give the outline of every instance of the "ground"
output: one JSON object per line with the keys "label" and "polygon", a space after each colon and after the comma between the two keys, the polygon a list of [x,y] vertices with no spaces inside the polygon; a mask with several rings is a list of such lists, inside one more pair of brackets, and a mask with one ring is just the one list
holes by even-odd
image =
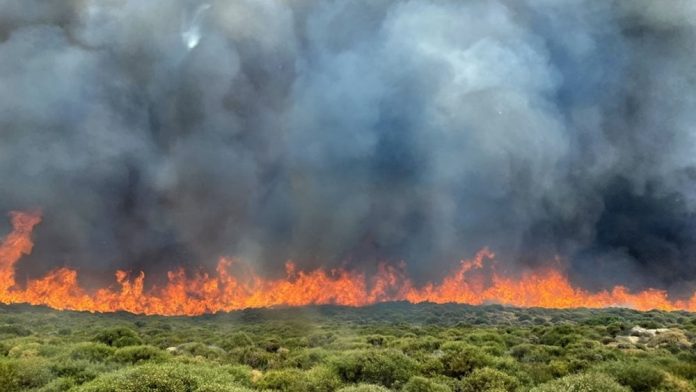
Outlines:
{"label": "ground", "polygon": [[26,391],[212,392],[225,391],[402,391],[406,392],[547,391],[694,391],[696,387],[696,314],[681,312],[640,312],[624,309],[586,309],[564,310],[510,308],[496,305],[482,306],[392,303],[360,308],[325,306],[283,309],[250,310],[197,317],[172,317],[64,312],[23,305],[0,305],[0,388],[3,392]]}

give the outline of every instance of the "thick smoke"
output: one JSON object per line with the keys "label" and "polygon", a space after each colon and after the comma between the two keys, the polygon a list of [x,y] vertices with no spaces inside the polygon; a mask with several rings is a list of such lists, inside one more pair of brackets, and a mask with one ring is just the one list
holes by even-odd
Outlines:
{"label": "thick smoke", "polygon": [[61,265],[77,268],[86,279],[109,279],[115,267],[158,273],[175,265],[211,267],[222,254],[242,258],[271,274],[282,273],[284,260],[293,259],[302,267],[341,266],[370,270],[379,261],[405,261],[412,276],[435,280],[483,246],[490,246],[507,269],[515,270],[542,265],[559,257],[576,282],[593,289],[620,283],[632,288],[659,287],[679,293],[696,288],[696,3],[690,0],[525,0],[414,1],[208,0],[0,0],[0,211],[42,208],[45,220],[37,230],[35,252],[21,263],[20,276],[35,276]]}

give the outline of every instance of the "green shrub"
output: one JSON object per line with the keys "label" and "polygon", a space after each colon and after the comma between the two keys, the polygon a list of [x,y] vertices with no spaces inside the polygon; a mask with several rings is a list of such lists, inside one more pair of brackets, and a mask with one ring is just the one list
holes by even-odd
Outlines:
{"label": "green shrub", "polygon": [[307,381],[308,385],[307,392],[332,392],[338,389],[342,385],[341,380],[331,367],[321,365],[313,368],[306,372]]}
{"label": "green shrub", "polygon": [[113,355],[114,360],[123,363],[128,363],[133,364],[150,361],[153,362],[162,362],[166,360],[168,356],[164,351],[152,346],[142,345],[140,346],[131,346],[120,348]]}
{"label": "green shrub", "polygon": [[348,383],[366,383],[379,384],[389,387],[403,385],[415,373],[418,366],[413,360],[399,351],[393,350],[360,350],[347,353],[339,358],[333,361],[333,365],[341,379]]}
{"label": "green shrub", "polygon": [[549,346],[526,343],[511,347],[510,354],[519,361],[525,363],[547,363],[555,356],[560,355],[561,350],[555,347]]}
{"label": "green shrub", "polygon": [[112,356],[115,351],[115,349],[102,343],[82,342],[74,345],[70,353],[70,358],[77,360],[83,360],[97,362],[102,362],[108,360]]}
{"label": "green shrub", "polygon": [[518,380],[514,377],[495,369],[489,368],[479,368],[481,369],[476,369],[468,376],[462,380],[461,387],[461,392],[487,392],[510,391],[515,390],[519,385]]}
{"label": "green shrub", "polygon": [[475,369],[492,365],[494,362],[494,358],[477,347],[464,343],[456,342],[444,344],[442,348],[444,352],[442,359],[445,375],[457,378],[468,375]]}
{"label": "green shrub", "polygon": [[5,334],[9,335],[22,336],[28,336],[32,334],[31,330],[19,325],[14,324],[10,325],[0,325],[0,335]]}
{"label": "green shrub", "polygon": [[222,348],[197,342],[192,342],[183,344],[177,347],[177,352],[182,353],[193,356],[200,356],[209,359],[220,359],[226,357],[226,352]]}
{"label": "green shrub", "polygon": [[51,378],[51,374],[46,365],[45,361],[37,359],[17,359],[13,360],[5,359],[0,359],[0,387],[3,392],[25,391],[34,388],[38,388],[48,383]]}
{"label": "green shrub", "polygon": [[39,349],[40,351],[40,344],[35,342],[29,342],[25,343],[22,343],[15,346],[10,349],[7,356],[11,358],[30,358],[40,356]]}
{"label": "green shrub", "polygon": [[94,380],[79,387],[75,392],[206,392],[242,392],[250,390],[243,386],[239,385],[231,375],[220,368],[212,366],[200,366],[169,363],[163,364],[147,364],[140,366],[126,368],[115,372],[104,374]]}
{"label": "green shrub", "polygon": [[337,390],[337,392],[390,392],[389,389],[383,387],[383,386],[371,384],[358,384],[360,385],[348,386]]}
{"label": "green shrub", "polygon": [[227,337],[222,345],[222,349],[229,350],[240,347],[250,347],[254,345],[253,340],[249,336],[249,335],[243,332],[237,332]]}
{"label": "green shrub", "polygon": [[309,388],[309,384],[303,372],[297,369],[285,369],[281,370],[274,370],[266,372],[260,380],[258,381],[257,386],[262,389],[269,389],[281,391],[307,391]]}
{"label": "green shrub", "polygon": [[559,325],[551,328],[542,335],[540,339],[540,343],[546,345],[563,347],[582,339],[582,335],[579,334],[576,327],[568,325]]}
{"label": "green shrub", "polygon": [[62,377],[54,379],[50,382],[44,386],[40,388],[37,392],[67,392],[74,388],[76,384],[75,380],[71,378],[67,377]]}
{"label": "green shrub", "polygon": [[136,332],[129,328],[123,327],[115,327],[100,331],[93,339],[93,341],[116,347],[122,347],[134,345],[142,345],[142,341]]}
{"label": "green shrub", "polygon": [[239,365],[225,365],[220,367],[219,367],[217,371],[225,374],[224,378],[241,386],[247,386],[247,387],[252,385],[252,374],[253,370],[247,366]]}
{"label": "green shrub", "polygon": [[255,347],[247,347],[245,348],[235,349],[230,353],[230,357],[237,362],[241,364],[247,365],[255,369],[266,370],[274,359],[274,355]]}
{"label": "green shrub", "polygon": [[665,373],[654,366],[643,363],[616,362],[603,367],[604,371],[615,378],[620,384],[630,387],[633,392],[647,392],[658,388],[663,382],[665,378]]}
{"label": "green shrub", "polygon": [[66,358],[65,359],[51,363],[49,369],[54,376],[71,380],[78,384],[82,384],[95,378],[100,374],[111,369],[106,368],[104,364],[92,362],[83,359],[77,360]]}
{"label": "green shrub", "polygon": [[602,373],[583,373],[585,374],[571,375],[549,382],[532,389],[530,392],[630,392],[630,389],[621,385],[611,377]]}
{"label": "green shrub", "polygon": [[424,377],[419,376],[415,376],[410,378],[408,382],[404,386],[402,390],[404,392],[450,392],[453,390],[448,386]]}
{"label": "green shrub", "polygon": [[287,366],[289,366],[301,369],[309,369],[323,362],[327,356],[326,352],[322,349],[303,349],[296,352],[289,356],[289,357],[286,361]]}

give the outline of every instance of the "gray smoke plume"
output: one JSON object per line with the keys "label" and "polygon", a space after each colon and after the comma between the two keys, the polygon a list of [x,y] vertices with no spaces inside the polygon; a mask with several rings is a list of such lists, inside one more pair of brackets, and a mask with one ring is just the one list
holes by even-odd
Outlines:
{"label": "gray smoke plume", "polygon": [[690,0],[470,0],[466,1],[306,0],[0,0],[0,211],[42,207],[44,220],[35,233],[36,249],[20,264],[20,276],[36,276],[63,264],[80,270],[83,279],[110,279],[114,268],[143,270],[151,276],[177,265],[210,268],[222,254],[244,259],[271,275],[282,273],[282,262],[292,258],[302,267],[339,266],[369,270],[379,261],[406,261],[410,274],[421,280],[437,279],[484,245],[496,251],[503,267],[513,271],[543,265],[558,256],[575,282],[594,290],[620,283],[632,288],[659,287],[680,294],[696,289],[696,4]]}

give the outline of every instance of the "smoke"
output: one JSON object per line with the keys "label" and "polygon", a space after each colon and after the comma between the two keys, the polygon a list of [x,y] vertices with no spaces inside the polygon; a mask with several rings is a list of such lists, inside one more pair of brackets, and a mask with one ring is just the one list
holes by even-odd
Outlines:
{"label": "smoke", "polygon": [[690,0],[649,1],[551,0],[446,1],[178,0],[0,0],[0,211],[42,207],[45,221],[37,228],[35,252],[20,263],[20,276],[35,276],[62,264],[77,268],[86,279],[109,279],[114,268],[160,272],[175,266],[212,266],[222,254],[242,258],[271,274],[282,273],[282,262],[291,258],[302,267],[341,266],[370,270],[379,261],[405,261],[411,274],[421,280],[436,279],[484,245],[494,250],[506,269],[516,270],[543,265],[559,256],[575,281],[593,289],[621,283],[635,289],[650,286],[679,292],[696,288],[696,50],[696,5]]}

